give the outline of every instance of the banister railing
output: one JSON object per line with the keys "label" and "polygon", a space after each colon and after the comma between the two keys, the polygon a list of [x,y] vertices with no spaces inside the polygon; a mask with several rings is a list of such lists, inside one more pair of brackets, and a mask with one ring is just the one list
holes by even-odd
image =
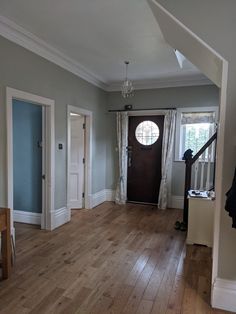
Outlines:
{"label": "banister railing", "polygon": [[[189,160],[191,164],[192,165],[203,153],[213,142],[215,139],[216,141],[217,136],[217,132],[215,133],[214,133],[212,137],[208,140],[204,146],[197,152],[195,156],[194,156]],[[185,160],[184,158],[183,160]]]}
{"label": "banister railing", "polygon": [[[207,149],[209,150],[209,148],[217,138],[217,133],[214,133],[213,135],[205,144],[194,156],[192,155],[193,151],[189,149],[184,153],[183,160],[185,160],[185,177],[184,198],[184,199],[183,222],[176,221],[175,228],[184,231],[187,229],[188,223],[188,209],[189,205],[188,198],[188,193],[191,188],[192,171],[192,167],[195,162],[197,162],[200,157],[204,155]],[[209,187],[210,166],[210,162],[213,157],[211,154],[208,154],[208,159],[207,180],[207,186]],[[204,168],[205,164],[203,164],[201,170],[201,187],[203,184]],[[195,182],[197,182],[196,172],[195,174]],[[214,169],[213,176],[213,180],[214,182],[214,178],[215,174],[214,175],[215,170]],[[196,168],[198,171],[198,165],[197,163]],[[205,157],[203,162],[205,163]]]}

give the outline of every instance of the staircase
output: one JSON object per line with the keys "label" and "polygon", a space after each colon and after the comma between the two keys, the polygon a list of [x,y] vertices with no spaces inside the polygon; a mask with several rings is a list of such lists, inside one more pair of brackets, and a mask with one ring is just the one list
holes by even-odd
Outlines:
{"label": "staircase", "polygon": [[184,198],[184,202],[183,221],[181,222],[177,221],[175,224],[175,228],[183,231],[187,230],[188,224],[188,220],[189,200],[188,196],[189,190],[209,191],[214,189],[215,173],[215,159],[216,145],[217,133],[214,133],[213,135],[201,149],[197,152],[195,156],[192,155],[192,151],[193,150],[189,149],[184,153],[183,160],[185,160],[185,179]]}

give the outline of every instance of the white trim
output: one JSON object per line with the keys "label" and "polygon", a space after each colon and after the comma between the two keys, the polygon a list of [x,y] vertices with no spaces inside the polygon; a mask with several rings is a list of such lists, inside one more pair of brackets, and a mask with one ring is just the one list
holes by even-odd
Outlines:
{"label": "white trim", "polygon": [[115,190],[107,189],[106,190],[106,201],[115,201]]}
{"label": "white trim", "polygon": [[71,58],[67,56],[46,42],[12,21],[4,16],[0,15],[0,35],[17,44],[29,50],[46,59],[76,75],[90,83],[103,89],[106,90],[107,86],[105,82],[99,77],[87,69],[78,62]]}
{"label": "white trim", "polygon": [[103,203],[103,202],[110,201],[114,201],[115,197],[115,190],[105,189],[100,191],[96,193],[95,192],[92,196],[92,202],[91,200],[92,205],[92,209],[93,208]]}
{"label": "white trim", "polygon": [[184,203],[184,197],[182,196],[171,195],[171,201],[170,205],[168,205],[169,208],[182,209],[183,209]]}
{"label": "white trim", "polygon": [[84,176],[85,182],[85,207],[86,209],[90,209],[92,207],[91,202],[92,180],[92,130],[93,118],[93,114],[91,111],[81,108],[74,106],[68,105],[67,108],[67,206],[70,211],[69,198],[69,172],[70,150],[70,113],[76,113],[85,116],[86,123],[85,136],[85,171]]}
{"label": "white trim", "polygon": [[53,100],[22,91],[8,87],[6,89],[6,109],[7,131],[7,205],[11,210],[11,225],[13,228],[13,132],[12,109],[12,105],[13,99],[21,100],[30,102],[41,106],[45,106],[45,111],[46,115],[45,122],[45,140],[46,152],[45,173],[46,177],[45,182],[45,198],[43,203],[42,214],[41,228],[44,229],[51,230],[51,212],[54,208],[55,175],[55,137],[54,114],[54,100]]}
{"label": "white trim", "polygon": [[93,194],[92,197],[92,208],[93,208],[101,204],[106,201],[106,190],[104,190],[106,189],[102,190]]}
{"label": "white trim", "polygon": [[13,210],[13,216],[14,222],[17,222],[29,224],[41,225],[41,214],[39,213],[28,212],[19,210]]}
{"label": "white trim", "polygon": [[222,179],[224,176],[223,162],[224,158],[224,150],[225,132],[226,110],[227,87],[228,75],[228,62],[223,60],[222,87],[221,85],[220,102],[219,125],[217,137],[216,156],[217,156],[216,161],[215,187],[216,198],[215,205],[214,227],[213,248],[213,252],[212,275],[212,283],[218,275],[219,244],[220,242],[220,228],[221,214],[224,195],[222,189]]}
{"label": "white trim", "polygon": [[64,207],[61,208],[56,210],[51,211],[52,222],[52,226],[51,230],[55,230],[54,229],[59,227],[63,225],[71,220],[71,212],[68,208]]}
{"label": "white trim", "polygon": [[[195,86],[209,85],[213,85],[212,81],[211,81],[203,75],[198,75],[200,74],[192,73],[190,76],[189,74],[176,76],[176,73],[172,73],[171,72],[172,76],[164,77],[164,76],[157,79],[153,79],[141,80],[137,81],[133,80],[133,83],[135,90],[151,89],[164,88],[176,87]],[[117,82],[110,84],[106,90],[110,92],[120,91],[120,84]]]}
{"label": "white trim", "polygon": [[236,312],[236,281],[222,279],[220,278],[216,278],[213,284],[212,289],[212,307],[217,308],[228,311],[235,312]]}

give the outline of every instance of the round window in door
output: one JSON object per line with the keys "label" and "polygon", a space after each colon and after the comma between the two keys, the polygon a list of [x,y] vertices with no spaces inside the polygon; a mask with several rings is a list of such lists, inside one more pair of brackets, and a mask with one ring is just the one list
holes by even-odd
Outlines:
{"label": "round window in door", "polygon": [[142,122],[137,126],[137,127],[135,131],[135,136],[138,142],[141,144],[146,146],[154,144],[158,139],[160,133],[158,125],[152,121],[147,120]]}

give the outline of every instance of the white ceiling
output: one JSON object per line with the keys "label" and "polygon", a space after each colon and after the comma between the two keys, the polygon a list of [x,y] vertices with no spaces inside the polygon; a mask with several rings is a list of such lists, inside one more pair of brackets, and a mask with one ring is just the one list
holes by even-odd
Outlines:
{"label": "white ceiling", "polygon": [[124,61],[129,59],[130,63],[128,77],[141,85],[145,82],[161,81],[172,78],[176,80],[183,78],[187,79],[204,78],[201,74],[189,61],[185,61],[182,70],[180,67],[173,49],[165,42],[159,27],[146,1],[147,0],[39,0],[0,0],[0,11],[2,15],[49,44],[84,68],[88,73],[107,85],[108,90],[116,89],[117,83],[124,79]]}

